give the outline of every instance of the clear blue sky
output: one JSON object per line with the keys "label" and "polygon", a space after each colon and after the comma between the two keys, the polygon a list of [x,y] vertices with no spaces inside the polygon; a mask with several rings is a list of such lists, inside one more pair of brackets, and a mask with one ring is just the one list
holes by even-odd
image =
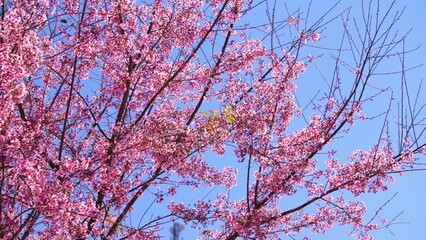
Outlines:
{"label": "clear blue sky", "polygon": [[[426,239],[426,172],[416,172],[406,173],[401,177],[395,176],[397,182],[389,185],[389,190],[375,195],[365,195],[360,198],[366,203],[371,216],[380,206],[395,194],[396,196],[382,211],[381,216],[391,219],[402,212],[395,222],[401,222],[392,226],[388,229],[384,229],[374,232],[375,239],[398,240]],[[426,64],[426,30],[424,18],[426,13],[426,1],[420,0],[411,0],[407,1],[397,1],[397,9],[401,9],[405,6],[406,8],[403,16],[397,26],[402,33],[411,30],[406,43],[408,48],[413,48],[421,44],[423,44],[418,50],[413,53],[407,55],[406,59],[409,66],[421,64]],[[355,126],[353,130],[347,137],[352,138],[352,146],[346,146],[349,150],[359,146],[362,148],[376,140],[370,137],[370,132],[375,132],[371,125],[362,123]],[[407,73],[408,82],[411,86],[414,93],[421,80],[425,78],[426,66],[423,66]],[[324,236],[317,236],[312,239],[353,239],[345,234],[346,231],[336,229]],[[379,109],[387,106],[377,105],[369,109]],[[426,91],[422,91],[423,93],[422,102],[425,103],[426,95]],[[383,65],[391,72],[393,65]],[[359,1],[343,1],[343,4],[347,4]],[[422,156],[421,163],[426,162],[425,156]],[[381,1],[386,4],[392,1]],[[423,117],[426,117],[425,112],[423,112]]]}

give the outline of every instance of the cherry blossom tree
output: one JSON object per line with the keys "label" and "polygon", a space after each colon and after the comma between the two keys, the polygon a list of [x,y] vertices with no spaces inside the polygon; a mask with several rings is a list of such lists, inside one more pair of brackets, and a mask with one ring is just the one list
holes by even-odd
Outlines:
{"label": "cherry blossom tree", "polygon": [[[370,239],[369,232],[387,224],[365,217],[366,207],[357,196],[384,191],[395,173],[416,169],[417,154],[425,154],[424,113],[417,93],[402,86],[399,99],[390,87],[376,86],[377,80],[391,78],[403,86],[407,85],[405,57],[412,50],[405,48],[406,35],[398,35],[394,29],[401,15],[394,3],[362,2],[359,8],[343,7],[337,2],[315,20],[309,19],[314,9],[287,12],[283,1],[215,0],[39,0],[2,0],[0,27],[0,190],[0,239],[158,239],[171,222],[180,221],[198,230],[202,239],[277,239],[294,236],[308,229],[314,233],[324,233],[335,225],[350,225],[354,236],[359,239]],[[344,137],[355,123],[376,120],[384,121],[376,135],[368,136],[378,143],[364,150],[351,146],[353,153],[346,157],[339,156],[338,143],[352,140]],[[362,109],[385,95],[389,100],[378,116],[364,114]],[[323,83],[320,93],[309,97],[296,91],[299,84],[312,84],[316,81]],[[329,69],[322,69],[315,79],[302,80],[307,68],[323,61],[328,62]],[[328,27],[332,25],[336,47],[320,47]],[[383,62],[396,60],[400,69],[381,73]],[[305,200],[289,205],[286,200],[298,194]],[[181,193],[195,196],[184,202],[176,201]],[[310,99],[308,106],[299,105],[299,97]],[[201,197],[195,193],[203,189],[214,193]],[[254,15],[265,19],[262,23],[250,20]],[[396,108],[399,117],[394,121],[392,113]]]}

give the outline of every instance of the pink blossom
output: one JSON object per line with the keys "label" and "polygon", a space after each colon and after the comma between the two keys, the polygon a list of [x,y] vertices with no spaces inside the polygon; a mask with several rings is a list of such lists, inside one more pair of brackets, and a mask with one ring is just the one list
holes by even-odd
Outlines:
{"label": "pink blossom", "polygon": [[319,33],[315,33],[311,35],[311,40],[315,42],[319,40],[320,36],[320,34]]}
{"label": "pink blossom", "polygon": [[298,19],[293,16],[291,16],[288,20],[288,24],[291,25],[296,25],[296,26],[300,23],[300,19]]}

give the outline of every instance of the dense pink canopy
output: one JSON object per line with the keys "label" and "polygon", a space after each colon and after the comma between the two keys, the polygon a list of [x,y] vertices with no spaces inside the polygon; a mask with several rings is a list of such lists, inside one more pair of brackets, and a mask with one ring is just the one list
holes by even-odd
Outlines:
{"label": "dense pink canopy", "polygon": [[[296,85],[299,78],[316,58],[302,51],[306,46],[321,43],[321,33],[326,23],[319,21],[309,27],[302,27],[303,17],[290,15],[285,20],[258,27],[244,22],[244,16],[257,9],[256,1],[240,0],[145,0],[137,1],[81,0],[3,1],[1,6],[0,53],[0,239],[157,239],[166,221],[184,221],[199,230],[202,239],[277,239],[285,235],[294,235],[307,228],[316,233],[324,233],[335,224],[349,224],[353,226],[353,234],[360,239],[369,239],[368,232],[378,228],[380,223],[364,219],[366,205],[341,192],[348,191],[354,196],[386,189],[386,183],[392,182],[391,172],[403,171],[412,166],[414,155],[425,149],[419,142],[421,138],[411,138],[410,129],[401,137],[402,145],[395,147],[386,135],[379,136],[378,144],[363,152],[353,145],[354,152],[346,159],[338,159],[333,148],[327,146],[355,122],[369,117],[360,113],[369,96],[363,91],[370,86],[376,67],[385,55],[393,56],[392,50],[401,43],[390,34],[392,25],[369,26],[382,18],[374,14],[367,18],[356,34],[364,42],[352,48],[356,61],[349,67],[337,57],[333,63],[352,73],[340,76],[337,66],[329,88],[324,90],[325,100],[318,101],[314,112],[300,108],[296,100]],[[186,202],[174,201],[175,194],[200,188],[216,188],[216,194]],[[152,207],[134,203],[154,195],[154,206],[165,206],[152,217],[130,221],[132,212],[141,214]],[[287,197],[305,191],[305,200],[290,208],[283,203]],[[297,130],[290,128],[290,123],[303,114],[308,122]],[[244,189],[238,197],[230,198],[227,192],[238,187]],[[275,43],[275,47],[253,33],[257,29]],[[340,87],[341,76],[353,84],[352,88],[344,89]],[[220,164],[214,159],[213,154],[227,156]],[[393,21],[398,18],[390,15],[381,16]],[[351,33],[343,29],[342,34],[349,38]],[[319,152],[327,153],[319,162]]]}

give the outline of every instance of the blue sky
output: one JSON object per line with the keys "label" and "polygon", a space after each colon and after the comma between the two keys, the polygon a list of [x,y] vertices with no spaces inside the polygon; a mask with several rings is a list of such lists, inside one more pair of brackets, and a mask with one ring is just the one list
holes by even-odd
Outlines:
{"label": "blue sky", "polygon": [[[412,172],[404,174],[402,177],[395,175],[396,183],[389,185],[388,191],[374,195],[366,195],[360,198],[366,203],[371,213],[375,211],[385,202],[395,194],[397,194],[389,204],[383,209],[381,216],[391,219],[401,213],[401,214],[396,220],[400,224],[395,224],[388,229],[384,229],[374,232],[375,239],[392,239],[399,240],[422,239],[426,239],[426,204],[425,206],[426,192],[425,186],[426,180],[426,172]],[[406,59],[409,66],[414,66],[420,64],[426,64],[426,31],[424,17],[425,17],[426,1],[418,0],[413,0],[409,1],[397,1],[397,8],[401,9],[405,6],[406,8],[403,16],[397,26],[402,33],[411,30],[406,43],[408,48],[414,48],[419,45],[423,44],[419,49],[414,52],[407,55]],[[349,134],[353,134],[354,145],[363,145],[362,143],[369,140],[369,132],[376,130],[371,128],[367,124],[355,127],[358,127]],[[407,79],[413,91],[416,91],[418,85],[425,75],[426,66],[422,66],[407,73]],[[313,239],[352,239],[337,230],[335,235],[321,237],[316,237]],[[423,90],[423,95],[422,102],[425,103],[426,96]],[[422,156],[421,162],[426,162],[425,156]],[[377,109],[385,106],[373,106]],[[385,67],[391,68],[393,67],[385,65]],[[391,1],[382,1],[386,3]],[[344,1],[345,3],[350,1]]]}

